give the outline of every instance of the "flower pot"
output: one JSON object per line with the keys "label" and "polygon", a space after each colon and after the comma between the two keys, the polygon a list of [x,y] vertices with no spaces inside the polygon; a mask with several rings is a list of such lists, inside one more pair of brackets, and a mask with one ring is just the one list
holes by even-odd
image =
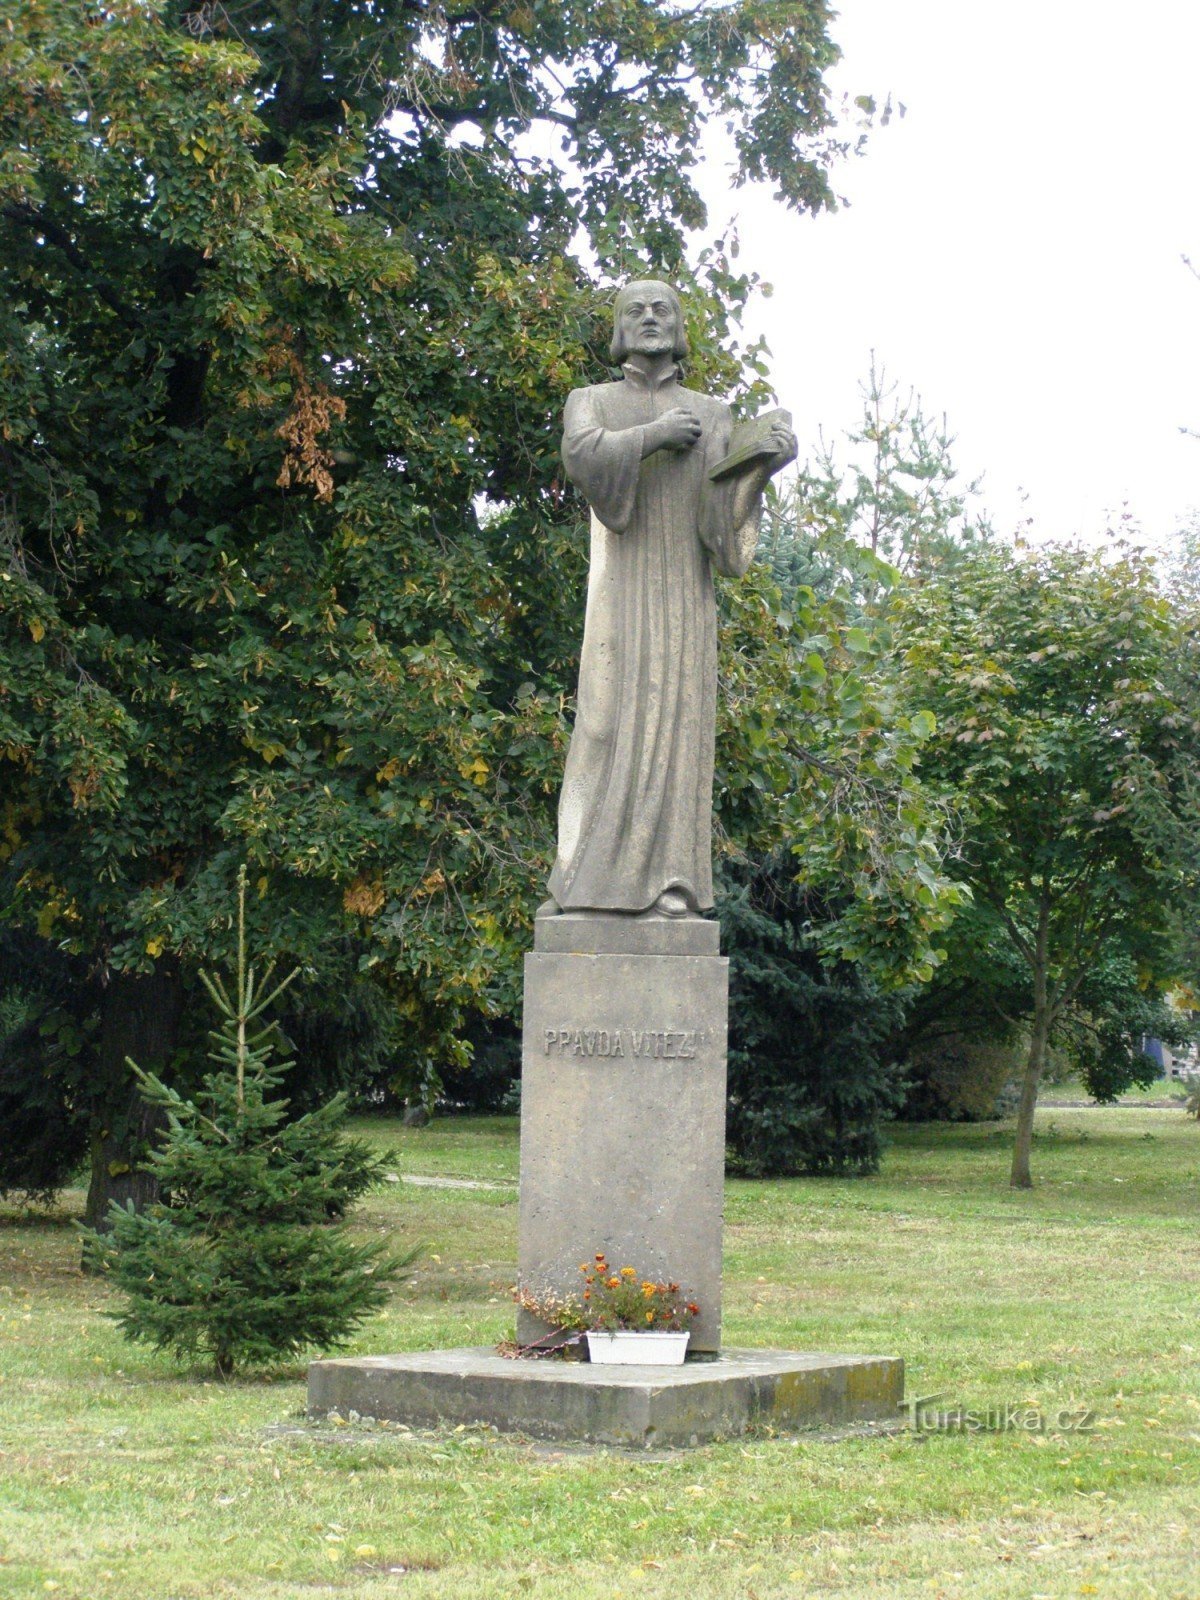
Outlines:
{"label": "flower pot", "polygon": [[586,1336],[590,1363],[597,1364],[673,1366],[683,1365],[690,1336],[688,1331],[638,1330],[617,1330],[613,1331],[587,1331]]}

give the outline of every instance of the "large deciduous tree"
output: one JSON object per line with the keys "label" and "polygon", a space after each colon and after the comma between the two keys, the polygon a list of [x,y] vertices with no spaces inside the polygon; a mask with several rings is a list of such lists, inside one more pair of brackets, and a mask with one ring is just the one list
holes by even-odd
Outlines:
{"label": "large deciduous tree", "polygon": [[[464,1006],[511,1004],[516,949],[544,869],[578,626],[579,532],[556,465],[556,419],[568,388],[603,375],[606,336],[596,288],[633,266],[683,272],[688,234],[706,221],[692,177],[707,120],[729,125],[741,177],[770,179],[789,205],[816,211],[830,201],[826,167],[838,147],[821,76],[835,57],[824,0],[737,0],[700,6],[629,0],[519,4],[242,0],[200,5],[150,0],[15,0],[5,9],[0,67],[0,889],[3,917],[82,962],[100,1031],[81,1080],[92,1139],[91,1219],[137,1189],[137,1102],[123,1060],[169,1069],[189,1021],[195,967],[228,951],[227,897],[238,861],[251,864],[253,937],[336,989],[371,972],[406,1018],[413,1052],[443,1049]],[[748,287],[716,249],[702,266],[693,302],[700,381],[737,388],[731,322]]]}
{"label": "large deciduous tree", "polygon": [[[963,555],[943,578],[931,575],[905,593],[899,625],[907,654],[911,690],[937,717],[937,732],[927,745],[922,771],[960,796],[963,809],[962,876],[973,892],[973,904],[954,931],[961,975],[978,977],[1001,1013],[1026,1012],[1030,1040],[1021,1083],[1011,1183],[1028,1188],[1033,1119],[1049,1042],[1068,1021],[1092,1020],[1091,1072],[1098,1094],[1113,1093],[1114,1074],[1130,1076],[1135,1041],[1126,1037],[1130,984],[1158,993],[1177,975],[1170,935],[1172,910],[1187,886],[1179,864],[1160,844],[1163,817],[1175,815],[1185,776],[1200,755],[1194,693],[1183,694],[1176,674],[1182,645],[1178,612],[1169,605],[1150,559],[1128,546],[1101,553],[1067,545],[1031,549],[990,544]],[[999,940],[1009,948],[1008,963],[988,962]]]}

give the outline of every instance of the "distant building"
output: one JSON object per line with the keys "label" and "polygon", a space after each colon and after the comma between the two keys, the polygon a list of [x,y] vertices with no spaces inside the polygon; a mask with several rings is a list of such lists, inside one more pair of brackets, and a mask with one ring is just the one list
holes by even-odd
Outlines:
{"label": "distant building", "polygon": [[1200,1076],[1200,1046],[1193,1044],[1175,1052],[1160,1039],[1144,1036],[1141,1047],[1143,1052],[1159,1065],[1161,1077],[1172,1079],[1188,1079],[1194,1076]]}

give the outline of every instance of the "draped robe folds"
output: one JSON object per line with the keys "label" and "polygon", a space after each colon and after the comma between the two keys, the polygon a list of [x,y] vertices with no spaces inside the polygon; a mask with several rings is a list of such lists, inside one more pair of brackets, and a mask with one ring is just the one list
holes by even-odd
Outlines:
{"label": "draped robe folds", "polygon": [[[655,382],[634,366],[626,366],[624,380],[571,392],[565,410],[563,456],[567,474],[591,506],[591,559],[576,717],[560,799],[558,856],[548,888],[562,910],[647,911],[665,890],[681,890],[700,911],[712,906],[711,823],[717,676],[717,625],[713,570],[740,577],[753,558],[762,500],[739,493],[737,478],[713,484],[707,474],[728,452],[733,419],[725,404],[680,386],[674,369]],[[693,448],[642,455],[644,427],[663,413],[683,405],[701,420],[702,435]]]}

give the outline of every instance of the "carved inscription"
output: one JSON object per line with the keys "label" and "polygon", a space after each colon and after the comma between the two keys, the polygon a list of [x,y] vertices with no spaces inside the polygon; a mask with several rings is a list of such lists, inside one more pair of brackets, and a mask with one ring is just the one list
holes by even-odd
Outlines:
{"label": "carved inscription", "polygon": [[571,1028],[547,1028],[544,1033],[544,1054],[551,1055],[615,1059],[628,1057],[645,1059],[692,1060],[709,1038],[709,1030],[659,1030]]}

